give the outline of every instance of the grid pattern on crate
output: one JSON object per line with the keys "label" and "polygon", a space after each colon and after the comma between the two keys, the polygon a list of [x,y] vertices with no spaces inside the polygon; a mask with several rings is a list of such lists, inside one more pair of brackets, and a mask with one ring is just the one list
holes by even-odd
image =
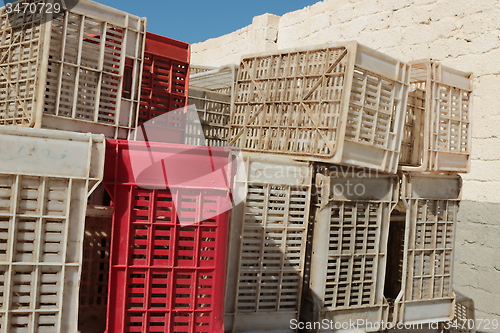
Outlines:
{"label": "grid pattern on crate", "polygon": [[[243,59],[239,70],[236,88],[234,113],[231,117],[230,140],[240,147],[251,151],[280,153],[320,157],[331,157],[339,143],[338,126],[346,126],[345,136],[346,140],[389,150],[389,133],[394,131],[396,112],[401,101],[398,99],[396,82],[357,66],[348,68],[349,58],[356,55],[349,53],[345,47],[333,47],[320,50],[302,51]],[[348,75],[352,77],[352,87],[348,94],[344,91]],[[349,100],[348,110],[343,110],[342,103],[346,95]],[[341,124],[344,112],[348,112],[346,124]]]}
{"label": "grid pattern on crate", "polygon": [[[439,153],[447,153],[464,157],[466,162],[460,162],[466,165],[454,165],[460,171],[467,171],[468,156],[470,155],[472,92],[470,85],[470,74],[463,73],[457,74],[433,61],[416,61],[411,68],[411,88],[410,97],[407,109],[410,113],[423,108],[422,119],[429,128],[428,137],[419,136],[423,129],[415,126],[413,137],[418,136],[418,145],[410,149],[424,149],[416,152],[410,150],[403,161],[405,165],[419,167],[422,163],[422,154],[428,154],[428,165],[422,166],[430,170],[440,170],[443,162],[439,160]],[[468,81],[467,88],[460,81]],[[407,114],[407,121],[411,121],[411,117]],[[451,75],[454,79],[444,78]]]}
{"label": "grid pattern on crate", "polygon": [[[8,82],[8,97],[1,107],[0,123],[34,126],[36,121],[38,126],[50,128],[79,130],[79,126],[73,124],[71,120],[87,121],[94,124],[107,125],[106,135],[112,137],[126,137],[128,131],[135,128],[137,111],[139,104],[139,75],[142,65],[145,20],[125,13],[110,12],[108,7],[103,6],[95,9],[93,16],[83,14],[88,4],[83,3],[40,26],[30,19],[39,21],[39,17],[27,17],[25,23],[27,28],[13,34],[13,38],[2,40],[2,46],[6,47],[1,66],[8,66],[11,70],[7,73],[0,73],[0,85]],[[2,13],[2,34],[10,33],[10,20]],[[42,34],[48,39],[40,43]],[[38,113],[55,117],[39,117]],[[10,64],[4,57],[12,58]],[[44,81],[35,82],[37,77]]]}
{"label": "grid pattern on crate", "polygon": [[[108,332],[217,332],[222,324],[224,274],[225,270],[225,244],[227,240],[227,213],[206,220],[203,216],[216,208],[224,191],[217,192],[197,189],[157,190],[142,189],[136,186],[115,185],[114,202],[129,202],[115,211],[114,230],[111,265],[110,300],[108,307]],[[181,226],[177,218],[178,212],[184,222],[196,218],[204,222]]]}
{"label": "grid pattern on crate", "polygon": [[166,56],[162,56],[145,53],[141,90],[141,99],[138,122],[139,125],[168,112],[168,116],[167,125],[173,129],[184,130],[186,120],[185,116],[182,112],[173,110],[185,107],[187,104],[188,79],[189,63],[170,59]]}
{"label": "grid pattern on crate", "polygon": [[407,221],[407,230],[410,230],[408,245],[405,256],[407,261],[406,292],[405,301],[435,299],[453,297],[452,281],[452,268],[454,236],[454,230],[457,219],[459,202],[455,200],[442,200],[412,199],[411,206],[412,218]]}
{"label": "grid pattern on crate", "polygon": [[244,214],[243,231],[241,245],[241,258],[238,277],[238,286],[236,300],[236,312],[264,312],[297,311],[299,307],[304,260],[303,259],[308,223],[308,216],[309,188],[288,185],[254,184],[249,185]]}
{"label": "grid pattern on crate", "polygon": [[231,103],[231,95],[199,89],[190,86],[189,95],[189,105],[194,104],[197,111],[198,119],[193,119],[196,114],[189,112],[188,119],[188,129],[186,133],[186,143],[193,145],[201,145],[201,140],[200,133],[196,133],[194,126],[192,131],[189,128],[190,124],[192,126],[196,124],[202,128],[205,141],[204,145],[211,146],[226,146],[229,132],[229,126]]}
{"label": "grid pattern on crate", "polygon": [[444,333],[475,333],[476,331],[475,313],[474,302],[473,300],[463,295],[456,291],[456,299],[454,317],[450,324],[448,328],[445,328]]}
{"label": "grid pattern on crate", "polygon": [[407,108],[405,117],[405,127],[401,150],[401,154],[399,162],[400,165],[420,165],[422,162],[422,157],[421,153],[423,150],[424,144],[423,140],[424,136],[425,105],[426,91],[422,89],[418,88],[409,92]]}
{"label": "grid pattern on crate", "polygon": [[2,332],[50,332],[73,331],[72,323],[77,307],[77,298],[81,256],[78,238],[82,221],[75,220],[78,209],[70,209],[70,202],[80,200],[85,204],[86,194],[86,181],[73,179],[11,175],[0,175],[0,263],[2,296],[0,300],[0,308]]}
{"label": "grid pattern on crate", "polygon": [[[35,96],[35,90],[37,83],[37,72],[39,64],[40,45],[41,29],[40,24],[43,14],[21,13],[16,13],[8,14],[4,8],[0,12],[0,125],[21,125],[28,124],[30,116],[33,111],[33,104]],[[41,3],[41,0],[33,3]]]}
{"label": "grid pattern on crate", "polygon": [[381,245],[382,219],[378,217],[383,214],[382,209],[383,203],[375,202],[361,202],[336,202],[332,203],[330,230],[330,237],[328,247],[328,258],[324,306],[330,308],[348,308],[378,305],[377,288],[377,270],[382,268],[378,265],[379,260],[387,254],[380,252]]}
{"label": "grid pattern on crate", "polygon": [[85,224],[85,231],[83,247],[83,256],[79,300],[79,329],[81,333],[91,332],[96,330],[105,331],[106,323],[106,311],[108,288],[109,262],[110,250],[111,226],[111,217],[91,217],[87,216]]}

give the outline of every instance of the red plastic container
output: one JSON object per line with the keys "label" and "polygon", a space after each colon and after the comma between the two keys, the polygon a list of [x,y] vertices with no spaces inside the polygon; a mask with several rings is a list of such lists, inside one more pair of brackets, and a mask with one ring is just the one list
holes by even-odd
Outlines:
{"label": "red plastic container", "polygon": [[138,126],[153,118],[157,117],[168,112],[169,114],[163,118],[161,126],[165,126],[168,130],[170,135],[169,142],[184,143],[184,137],[186,117],[184,113],[172,111],[187,106],[188,100],[188,91],[190,48],[189,44],[151,33],[147,33],[146,38],[142,81],[141,90],[141,99],[138,120]]}
{"label": "red plastic container", "polygon": [[[226,148],[203,147],[130,141],[108,140],[105,171],[105,186],[111,195],[114,208],[111,247],[109,290],[107,314],[107,333],[158,332],[191,332],[202,333],[223,332],[223,304],[224,296],[229,214],[228,205],[230,201],[228,185],[231,179],[230,150]],[[152,168],[146,168],[149,162],[156,162]],[[164,177],[163,171],[167,170],[171,177]]]}

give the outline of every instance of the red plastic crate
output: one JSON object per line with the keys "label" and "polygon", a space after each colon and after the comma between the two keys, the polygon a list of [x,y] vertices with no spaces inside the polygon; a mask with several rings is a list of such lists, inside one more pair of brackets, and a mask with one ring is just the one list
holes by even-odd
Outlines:
{"label": "red plastic crate", "polygon": [[[107,320],[107,333],[158,332],[191,332],[202,333],[223,332],[223,309],[229,212],[226,208],[229,201],[228,183],[231,179],[230,152],[227,148],[199,147],[182,145],[108,140],[107,146],[105,186],[111,195],[114,204]],[[174,186],[165,183],[161,170],[146,167],[153,159],[158,166],[177,166],[177,170],[169,169],[175,176],[175,181],[188,182],[191,186]],[[137,169],[138,165],[151,172],[149,177],[135,177],[132,171]],[[216,172],[216,176],[204,173],[209,169]],[[190,175],[194,175],[196,180],[189,182]],[[133,160],[140,160],[140,164],[134,164]],[[201,171],[196,174],[197,165]],[[208,169],[201,167],[208,164]]]}
{"label": "red plastic crate", "polygon": [[180,111],[172,111],[187,106],[190,52],[190,48],[189,44],[151,33],[147,33],[146,38],[142,80],[141,91],[141,99],[138,120],[138,126],[153,118],[160,116],[168,112],[168,116],[162,118],[161,126],[165,127],[174,138],[169,138],[169,142],[184,143],[184,137],[186,118],[186,114]]}

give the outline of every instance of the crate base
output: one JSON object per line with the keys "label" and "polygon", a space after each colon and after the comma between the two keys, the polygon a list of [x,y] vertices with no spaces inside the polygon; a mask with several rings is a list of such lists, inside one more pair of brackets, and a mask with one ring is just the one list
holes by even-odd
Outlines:
{"label": "crate base", "polygon": [[271,332],[276,333],[293,333],[297,331],[290,328],[291,321],[298,318],[298,312],[292,312],[287,313],[279,312],[275,312],[273,313],[251,313],[247,314],[241,313],[235,314],[226,314],[224,318],[225,332],[232,332],[236,333],[240,332],[251,333]]}

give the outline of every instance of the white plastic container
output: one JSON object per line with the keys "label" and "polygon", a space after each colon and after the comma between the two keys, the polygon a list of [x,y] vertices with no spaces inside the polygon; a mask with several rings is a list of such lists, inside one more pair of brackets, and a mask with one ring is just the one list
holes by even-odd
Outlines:
{"label": "white plastic container", "polygon": [[472,74],[459,71],[442,65],[438,62],[430,60],[419,60],[411,62],[411,83],[405,122],[405,128],[400,161],[401,169],[405,171],[434,172],[468,172],[470,167],[471,140],[472,136],[471,126],[472,98]]}
{"label": "white plastic container", "polygon": [[[187,122],[188,126],[186,133],[186,144],[199,145],[202,143],[202,139],[205,139],[205,144],[209,146],[224,146],[228,145],[229,128],[230,115],[234,93],[234,88],[236,76],[236,70],[233,65],[229,65],[218,68],[205,70],[198,68],[197,73],[190,76],[189,99],[189,105],[196,105],[198,119],[194,113],[189,113]],[[199,133],[200,124],[201,126],[201,133]]]}
{"label": "white plastic container", "polygon": [[0,300],[0,332],[77,332],[79,282],[82,263],[82,248],[85,213],[88,193],[93,190],[102,179],[104,163],[104,136],[9,126],[1,126],[0,132],[0,286],[2,293]]}
{"label": "white plastic container", "polygon": [[391,173],[397,172],[409,85],[410,65],[354,42],[346,42],[305,48],[301,48],[244,56],[239,67],[235,94],[234,111],[231,116],[230,142],[245,151],[286,155],[298,160],[306,160],[371,168]]}
{"label": "white plastic container", "polygon": [[18,20],[7,14],[5,7],[0,9],[0,34],[2,42],[0,49],[2,54],[0,76],[0,125],[13,125],[83,132],[101,133],[110,138],[127,139],[130,131],[136,127],[145,39],[146,20],[89,0],[80,0],[74,8],[40,25],[41,15],[31,16],[24,26],[18,26],[12,22],[20,24],[25,20],[22,11]]}
{"label": "white plastic container", "polygon": [[248,175],[238,174],[236,191],[246,193],[246,200],[233,209],[229,243],[227,281],[225,304],[225,331],[230,332],[295,332],[290,326],[290,321],[299,317],[305,259],[311,193],[312,171],[308,163],[295,162],[288,158],[255,154],[244,154]]}
{"label": "white plastic container", "polygon": [[329,325],[313,332],[337,332],[338,327],[351,327],[349,323],[356,323],[359,330],[378,331],[380,326],[365,326],[364,323],[379,324],[388,320],[389,305],[385,298],[384,293],[390,214],[396,203],[399,189],[397,176],[350,170],[335,165],[316,168],[316,183],[318,198],[314,221],[310,272],[306,287],[302,320],[310,322],[332,321],[334,325]]}
{"label": "white plastic container", "polygon": [[402,269],[401,290],[394,303],[394,309],[393,320],[398,322],[415,323],[451,320],[453,318],[455,297],[453,289],[453,264],[455,231],[461,194],[461,180],[460,176],[403,173],[402,183],[401,198],[405,211],[405,220],[404,247],[402,255]]}
{"label": "white plastic container", "polygon": [[476,322],[474,301],[470,298],[456,291],[455,311],[455,315],[452,321],[445,324],[444,333],[476,333],[476,326],[480,321]]}

